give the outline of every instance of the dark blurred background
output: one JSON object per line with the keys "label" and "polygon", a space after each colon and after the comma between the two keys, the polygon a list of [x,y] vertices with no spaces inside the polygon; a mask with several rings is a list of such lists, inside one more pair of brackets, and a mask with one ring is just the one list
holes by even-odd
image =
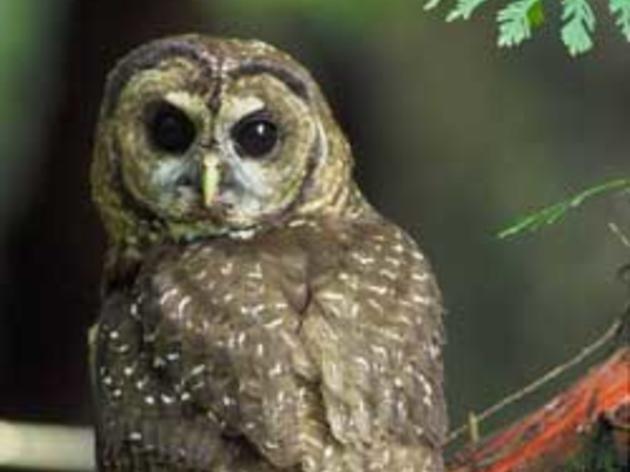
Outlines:
{"label": "dark blurred background", "polygon": [[[106,72],[130,47],[159,36],[190,31],[264,39],[288,51],[305,63],[320,81],[355,149],[358,180],[373,203],[385,214],[412,232],[432,259],[442,285],[448,307],[447,386],[453,425],[460,423],[470,409],[479,410],[568,357],[603,330],[622,309],[626,293],[615,272],[626,261],[627,251],[606,227],[611,220],[624,227],[628,213],[628,197],[604,198],[570,215],[561,225],[507,243],[494,237],[497,230],[524,212],[562,199],[584,187],[627,174],[630,143],[630,48],[602,17],[594,52],[577,60],[569,59],[559,40],[557,25],[547,25],[534,39],[516,51],[497,50],[492,12],[487,11],[471,22],[445,25],[441,13],[423,13],[421,0],[265,0],[132,0],[83,1],[0,0],[0,414],[0,418],[88,425],[91,417],[85,334],[97,316],[100,267],[104,248],[104,237],[90,199],[88,175],[93,129]],[[521,413],[527,403],[502,416],[501,423]]]}

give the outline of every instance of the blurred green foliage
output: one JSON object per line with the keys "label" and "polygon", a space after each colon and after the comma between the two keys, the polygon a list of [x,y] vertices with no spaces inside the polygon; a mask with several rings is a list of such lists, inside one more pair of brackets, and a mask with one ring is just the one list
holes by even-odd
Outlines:
{"label": "blurred green foliage", "polygon": [[[11,126],[14,121],[20,118],[21,113],[19,105],[20,101],[14,92],[26,66],[25,59],[32,44],[37,27],[37,17],[34,13],[34,2],[27,0],[20,1],[4,0],[0,3],[0,102],[2,106],[0,110],[0,143],[9,143],[8,137],[12,135]],[[6,160],[6,148],[3,144],[4,153],[2,161]]]}
{"label": "blurred green foliage", "polygon": [[[0,202],[6,202],[9,194],[12,171],[12,167],[18,158],[22,156],[24,136],[24,124],[29,115],[27,110],[22,105],[21,93],[15,93],[23,88],[19,85],[25,74],[28,65],[26,58],[30,56],[29,51],[32,47],[37,28],[38,15],[33,13],[37,1],[29,0],[1,0],[0,5],[0,101],[1,105],[0,110]],[[3,214],[9,210],[8,205],[0,203],[0,223]]]}
{"label": "blurred green foliage", "polygon": [[54,54],[57,44],[43,41],[57,25],[55,21],[63,11],[63,1],[51,2],[43,2],[36,0],[0,0],[0,104],[0,216],[0,224],[5,220],[1,217],[10,210],[16,211],[17,204],[10,205],[10,195],[17,180],[15,176],[26,168],[25,162],[39,142],[39,128],[49,100],[39,94],[43,93],[42,85],[52,78],[46,71],[54,59]]}
{"label": "blurred green foliage", "polygon": [[336,25],[344,29],[358,29],[383,20],[383,15],[395,14],[405,7],[406,0],[391,0],[387,2],[380,0],[269,0],[262,1],[257,0],[218,0],[212,4],[223,15],[230,15],[268,17],[278,13],[287,13],[305,17],[331,25]]}

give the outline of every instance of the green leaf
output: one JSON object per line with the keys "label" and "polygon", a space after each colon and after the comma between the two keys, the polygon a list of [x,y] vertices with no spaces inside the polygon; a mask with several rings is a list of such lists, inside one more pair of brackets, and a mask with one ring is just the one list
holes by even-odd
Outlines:
{"label": "green leaf", "polygon": [[525,232],[533,232],[545,226],[551,225],[564,216],[569,210],[580,207],[584,202],[602,194],[615,190],[626,190],[630,189],[630,179],[617,179],[589,188],[566,200],[555,204],[535,212],[520,219],[498,233],[498,238],[503,239]]}
{"label": "green leaf", "polygon": [[529,11],[528,14],[528,18],[530,23],[534,29],[539,27],[543,24],[545,19],[545,15],[543,6],[542,1],[538,1]]}
{"label": "green leaf", "polygon": [[488,0],[458,0],[456,5],[448,14],[446,18],[446,22],[451,22],[458,19],[468,20],[476,9]]}
{"label": "green leaf", "polygon": [[565,23],[561,30],[561,37],[571,56],[576,56],[584,53],[590,50],[593,45],[591,34],[594,31],[596,23],[594,13],[587,0],[562,0],[562,19]]}
{"label": "green leaf", "polygon": [[497,15],[497,20],[499,24],[499,31],[497,43],[499,47],[510,47],[518,45],[530,38],[532,29],[542,23],[542,19],[537,18],[536,8],[542,10],[541,0],[518,0],[511,3],[499,11]]}
{"label": "green leaf", "polygon": [[441,0],[428,0],[424,5],[423,9],[426,11],[432,10],[433,9],[437,7],[441,2]]}
{"label": "green leaf", "polygon": [[610,12],[617,18],[615,22],[628,42],[630,42],[630,0],[610,0],[609,5]]}

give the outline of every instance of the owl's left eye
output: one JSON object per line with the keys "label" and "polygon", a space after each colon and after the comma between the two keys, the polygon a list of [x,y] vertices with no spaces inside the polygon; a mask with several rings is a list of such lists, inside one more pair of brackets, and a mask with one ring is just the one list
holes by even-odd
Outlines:
{"label": "owl's left eye", "polygon": [[151,143],[158,150],[173,154],[184,154],[190,147],[196,139],[197,131],[195,125],[185,112],[174,106],[164,101],[153,106],[149,114],[147,125],[147,129]]}
{"label": "owl's left eye", "polygon": [[246,117],[236,124],[232,130],[232,137],[240,154],[248,157],[259,158],[269,155],[275,148],[279,140],[279,131],[277,126],[268,114],[264,112],[259,112]]}

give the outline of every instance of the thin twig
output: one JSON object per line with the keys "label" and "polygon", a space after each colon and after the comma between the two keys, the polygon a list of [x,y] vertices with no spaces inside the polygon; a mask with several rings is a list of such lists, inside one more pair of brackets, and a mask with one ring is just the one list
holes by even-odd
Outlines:
{"label": "thin twig", "polygon": [[468,418],[468,428],[470,439],[471,444],[476,444],[480,441],[479,426],[479,422],[478,418],[474,412],[470,412]]}
{"label": "thin twig", "polygon": [[[571,368],[579,364],[615,337],[621,328],[623,323],[621,319],[616,319],[603,335],[589,345],[585,347],[574,357],[568,361],[555,367],[542,376],[518,391],[514,392],[475,416],[477,425],[511,404],[518,401],[564,373]],[[447,444],[452,442],[464,433],[469,430],[469,425],[465,424],[450,432],[447,438]]]}
{"label": "thin twig", "polygon": [[630,248],[630,241],[624,232],[619,228],[617,224],[613,222],[609,222],[608,225],[609,228],[614,235],[617,236],[620,241],[626,248]]}

